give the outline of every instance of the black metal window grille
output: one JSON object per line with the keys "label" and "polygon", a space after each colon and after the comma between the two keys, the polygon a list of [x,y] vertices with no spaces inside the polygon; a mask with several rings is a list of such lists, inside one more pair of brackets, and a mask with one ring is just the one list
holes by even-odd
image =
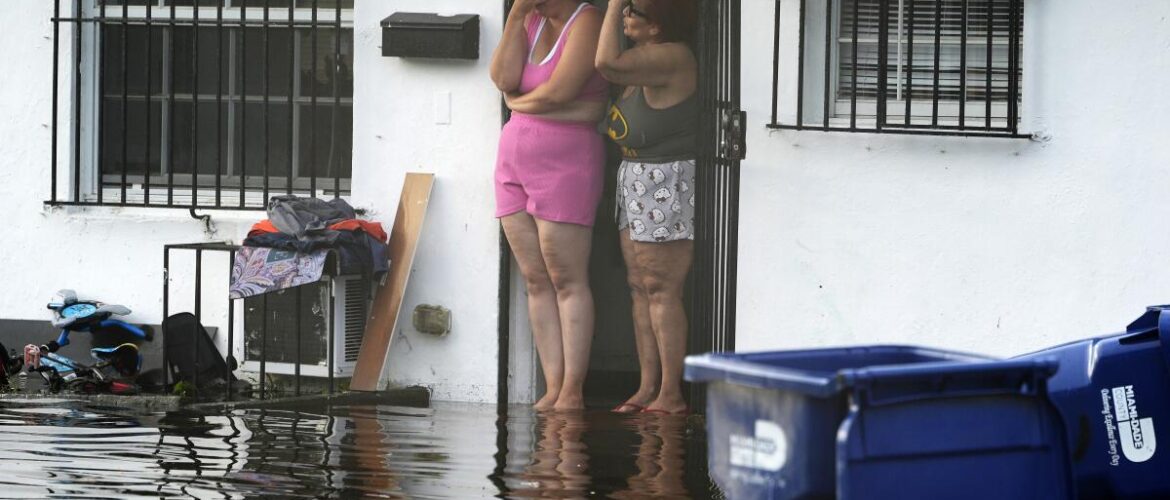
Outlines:
{"label": "black metal window grille", "polygon": [[[1023,27],[1023,0],[787,0],[777,0],[774,45],[772,129],[786,129],[913,134],[985,136],[1022,138],[1031,136],[1019,132],[1021,92],[1021,51]],[[800,18],[795,68],[782,65],[781,9],[795,8]],[[781,77],[795,82],[795,93],[781,89]]]}
{"label": "black metal window grille", "polygon": [[[349,193],[352,168],[353,49],[352,0],[54,0],[53,152],[50,204],[193,208],[262,209],[271,195],[338,196]],[[58,87],[72,84],[73,116],[59,117]],[[58,161],[58,141],[72,140],[68,163]],[[72,43],[72,60],[61,61],[61,42]],[[57,125],[63,121],[72,125],[64,130]]]}

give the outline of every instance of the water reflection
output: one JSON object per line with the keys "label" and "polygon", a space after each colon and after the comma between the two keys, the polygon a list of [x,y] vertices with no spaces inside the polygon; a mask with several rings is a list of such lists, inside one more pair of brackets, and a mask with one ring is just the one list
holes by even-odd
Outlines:
{"label": "water reflection", "polygon": [[515,478],[515,487],[511,493],[513,497],[560,498],[574,498],[588,495],[590,486],[589,459],[586,445],[582,439],[589,426],[584,412],[560,412],[536,413],[533,421],[537,437],[532,450],[523,450],[528,452],[529,460]]}
{"label": "water reflection", "polygon": [[684,435],[686,431],[686,418],[679,416],[660,416],[634,420],[630,423],[642,440],[638,448],[635,461],[637,472],[628,478],[628,487],[613,494],[614,498],[627,499],[644,498],[648,495],[657,498],[682,498],[689,495],[684,480],[686,468],[686,448],[684,442]]}
{"label": "water reflection", "polygon": [[381,405],[336,406],[301,410],[225,410],[217,412],[140,413],[68,400],[0,400],[0,491],[1,498],[85,497],[292,498],[562,498],[601,497],[628,498],[708,498],[714,496],[705,469],[705,447],[701,427],[680,417],[622,416],[602,412],[537,413],[527,408],[514,408],[501,417],[495,407],[436,403],[431,409]]}
{"label": "water reflection", "polygon": [[542,412],[513,408],[506,419],[507,459],[498,475],[503,497],[572,498],[589,497],[628,498],[722,498],[707,477],[705,440],[701,421],[691,421],[681,416],[637,415],[619,415],[603,411],[575,412]]}

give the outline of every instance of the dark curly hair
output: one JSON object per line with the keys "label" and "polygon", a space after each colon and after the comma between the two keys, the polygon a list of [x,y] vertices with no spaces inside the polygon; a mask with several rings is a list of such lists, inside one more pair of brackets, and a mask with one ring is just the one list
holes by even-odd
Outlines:
{"label": "dark curly hair", "polygon": [[656,24],[660,27],[660,42],[680,42],[693,45],[696,33],[697,9],[695,0],[643,0],[641,9],[647,14],[649,22]]}

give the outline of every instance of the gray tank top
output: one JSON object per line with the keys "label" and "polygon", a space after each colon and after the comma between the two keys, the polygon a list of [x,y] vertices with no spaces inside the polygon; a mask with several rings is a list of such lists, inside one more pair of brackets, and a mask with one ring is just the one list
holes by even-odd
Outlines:
{"label": "gray tank top", "polygon": [[606,117],[607,135],[621,147],[623,159],[642,162],[659,163],[695,158],[698,114],[697,92],[675,105],[664,109],[651,108],[644,98],[643,89],[639,86],[627,97],[619,98],[611,107]]}

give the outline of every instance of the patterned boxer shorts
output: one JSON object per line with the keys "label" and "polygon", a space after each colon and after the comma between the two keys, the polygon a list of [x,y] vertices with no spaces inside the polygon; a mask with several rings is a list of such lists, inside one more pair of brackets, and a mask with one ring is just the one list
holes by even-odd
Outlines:
{"label": "patterned boxer shorts", "polygon": [[694,218],[695,196],[694,186],[695,172],[695,160],[684,160],[662,163],[646,163],[626,160],[622,162],[618,172],[616,203],[616,220],[619,231],[629,226],[631,240],[642,242],[664,242],[694,239]]}

